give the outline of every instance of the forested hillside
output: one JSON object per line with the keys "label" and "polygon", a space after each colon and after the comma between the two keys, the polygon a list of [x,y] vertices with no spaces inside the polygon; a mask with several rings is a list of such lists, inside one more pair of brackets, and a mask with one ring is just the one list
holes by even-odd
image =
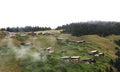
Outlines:
{"label": "forested hillside", "polygon": [[63,29],[64,34],[65,33],[69,33],[75,36],[90,35],[96,35],[96,34],[100,36],[107,36],[112,34],[119,35],[120,35],[120,31],[119,33],[120,29],[120,22],[111,22],[97,21],[92,21],[90,22],[86,22],[72,23],[66,25],[60,26],[56,28],[57,30],[62,29]]}
{"label": "forested hillside", "polygon": [[5,31],[4,30],[11,32],[25,32],[38,31],[51,30],[51,28],[49,27],[45,27],[33,26],[28,26],[24,27],[12,27],[2,28],[1,30]]}

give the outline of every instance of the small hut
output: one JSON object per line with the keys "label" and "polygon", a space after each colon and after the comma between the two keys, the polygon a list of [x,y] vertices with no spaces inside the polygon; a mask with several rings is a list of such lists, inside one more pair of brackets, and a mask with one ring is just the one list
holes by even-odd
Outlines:
{"label": "small hut", "polygon": [[98,56],[104,56],[104,53],[100,52],[97,50],[92,50],[94,51],[90,51],[89,54],[89,55]]}
{"label": "small hut", "polygon": [[20,44],[23,46],[32,46],[34,44],[30,42],[26,43],[25,44],[24,42]]}
{"label": "small hut", "polygon": [[16,35],[16,33],[14,32],[8,32],[7,37],[15,37]]}
{"label": "small hut", "polygon": [[54,51],[55,50],[51,47],[47,47],[49,48],[45,48],[44,51],[46,52],[53,53]]}
{"label": "small hut", "polygon": [[76,43],[81,44],[82,43],[86,43],[86,41],[84,40],[79,40],[81,41],[76,41]]}
{"label": "small hut", "polygon": [[81,60],[81,62],[91,64],[95,64],[96,62],[96,60],[94,59],[85,59]]}
{"label": "small hut", "polygon": [[72,62],[79,62],[80,61],[80,57],[78,56],[71,56],[70,58]]}
{"label": "small hut", "polygon": [[64,39],[62,38],[56,38],[57,41],[62,41]]}
{"label": "small hut", "polygon": [[100,52],[99,55],[100,56],[104,56],[104,53]]}
{"label": "small hut", "polygon": [[78,56],[65,56],[61,57],[61,60],[68,62],[79,62],[80,61],[80,57]]}
{"label": "small hut", "polygon": [[84,40],[77,41],[75,40],[66,39],[66,42],[69,43],[81,44],[85,44],[87,42]]}
{"label": "small hut", "polygon": [[60,58],[62,59],[60,60],[68,62],[70,61],[70,56],[64,56]]}
{"label": "small hut", "polygon": [[99,53],[99,51],[97,50],[92,50],[94,51],[91,51],[90,50],[89,55],[95,55]]}

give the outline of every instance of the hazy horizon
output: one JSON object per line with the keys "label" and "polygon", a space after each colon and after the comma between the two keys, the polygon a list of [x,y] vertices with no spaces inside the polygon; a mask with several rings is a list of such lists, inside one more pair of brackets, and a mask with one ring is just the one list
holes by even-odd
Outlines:
{"label": "hazy horizon", "polygon": [[22,0],[18,1],[14,0],[1,0],[0,3],[0,28],[12,27],[16,27],[35,26],[46,27],[57,28],[55,27],[67,24],[74,22],[78,22],[95,21],[116,21],[120,22],[120,14],[119,6],[120,8],[119,0],[43,0]]}

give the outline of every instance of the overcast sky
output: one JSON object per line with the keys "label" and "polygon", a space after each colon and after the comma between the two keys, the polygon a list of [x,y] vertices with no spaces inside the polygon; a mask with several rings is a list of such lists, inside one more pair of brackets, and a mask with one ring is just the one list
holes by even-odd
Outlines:
{"label": "overcast sky", "polygon": [[13,27],[20,26],[18,27],[31,26],[45,26],[54,28],[61,25],[73,22],[89,21],[93,20],[110,21],[120,21],[120,0],[0,0],[0,27]]}

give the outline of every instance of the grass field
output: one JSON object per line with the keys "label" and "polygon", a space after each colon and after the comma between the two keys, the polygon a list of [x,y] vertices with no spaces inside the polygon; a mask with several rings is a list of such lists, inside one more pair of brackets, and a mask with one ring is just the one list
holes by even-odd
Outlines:
{"label": "grass field", "polygon": [[[59,33],[59,31],[56,32],[57,35],[45,35],[29,36],[22,38],[19,39],[15,38],[2,38],[0,41],[0,54],[1,52],[0,61],[0,72],[55,72],[57,69],[57,72],[97,72],[106,72],[106,68],[109,67],[110,67],[109,60],[112,59],[114,60],[117,56],[115,54],[116,52],[115,47],[120,47],[114,43],[114,40],[119,40],[120,38],[120,36],[113,35],[106,37],[102,37],[95,35],[87,35],[78,37],[72,36],[69,34],[65,34]],[[60,60],[60,56],[61,58],[63,56],[80,56],[80,60],[81,59],[93,58],[96,59],[96,63],[95,64],[79,63],[67,63]],[[88,52],[92,50],[97,50],[106,54],[105,55],[104,57],[97,57],[89,55]],[[90,43],[88,44],[80,44],[68,43],[67,44],[66,39],[77,40],[75,41],[84,40],[88,42]],[[24,43],[30,42],[34,44],[28,48],[29,47],[23,47],[23,49],[20,45],[21,42],[26,42]],[[45,48],[49,48],[47,47],[52,47],[54,50],[54,52],[52,53],[43,52],[42,50]],[[59,42],[56,39],[56,37],[61,38],[63,38],[63,40]],[[61,51],[66,49],[67,53],[63,54],[62,55]],[[40,56],[38,55],[43,54],[44,58],[43,60],[39,58]],[[50,59],[46,59],[46,58],[49,54],[51,57]],[[4,47],[2,46],[7,45]],[[115,71],[114,67],[113,70]]]}

